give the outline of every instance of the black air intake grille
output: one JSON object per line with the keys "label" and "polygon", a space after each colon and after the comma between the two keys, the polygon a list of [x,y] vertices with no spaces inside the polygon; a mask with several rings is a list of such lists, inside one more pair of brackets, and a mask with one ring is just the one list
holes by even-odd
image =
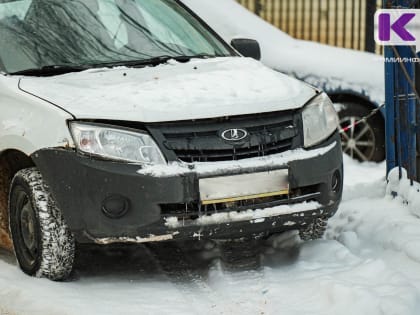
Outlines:
{"label": "black air intake grille", "polygon": [[[223,118],[192,121],[186,121],[171,123],[162,123],[149,125],[148,128],[163,149],[174,153],[177,158],[185,162],[204,162],[238,160],[275,154],[284,152],[288,150],[292,149],[293,143],[298,134],[298,130],[296,118],[293,112],[277,112],[275,113]],[[222,132],[231,129],[239,129],[244,130],[249,134],[245,139],[238,141],[228,141],[222,138]]]}

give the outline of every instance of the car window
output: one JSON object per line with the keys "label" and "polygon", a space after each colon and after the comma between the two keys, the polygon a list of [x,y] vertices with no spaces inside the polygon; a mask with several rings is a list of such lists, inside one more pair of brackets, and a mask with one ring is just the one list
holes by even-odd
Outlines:
{"label": "car window", "polygon": [[139,0],[132,1],[110,0],[104,0],[99,2],[99,16],[101,21],[113,39],[114,44],[119,48],[123,47],[135,49],[140,49],[140,46],[147,47],[150,41],[154,41],[171,47],[165,47],[171,52],[175,50],[181,55],[194,53],[195,52],[187,47],[195,46],[197,50],[204,53],[213,52],[212,45],[207,39],[202,37],[194,28],[188,20],[179,18],[185,11],[177,4],[173,1]]}
{"label": "car window", "polygon": [[[148,1],[136,0],[137,4],[143,2],[141,6],[141,12],[144,18],[145,23],[153,34],[161,41],[170,44],[185,47],[190,47],[194,46],[197,47],[198,51],[207,52],[211,50],[212,43],[211,43],[196,32],[188,19],[179,19],[178,17],[183,9],[173,3],[169,2],[163,5],[159,5],[156,1]],[[165,19],[159,18],[161,16],[165,16]],[[183,51],[184,53],[188,53],[188,51]]]}
{"label": "car window", "polygon": [[193,56],[202,54],[214,56],[227,56],[232,55],[231,49],[175,0],[22,0],[18,1],[0,2],[0,58],[7,72],[16,72],[51,65],[75,64],[80,65],[138,60],[144,60],[161,56]]}
{"label": "car window", "polygon": [[100,1],[98,14],[101,21],[113,39],[116,47],[120,48],[125,46],[129,44],[127,29],[126,25],[121,17],[121,13],[119,8],[115,5],[115,1],[110,0],[108,1]]}

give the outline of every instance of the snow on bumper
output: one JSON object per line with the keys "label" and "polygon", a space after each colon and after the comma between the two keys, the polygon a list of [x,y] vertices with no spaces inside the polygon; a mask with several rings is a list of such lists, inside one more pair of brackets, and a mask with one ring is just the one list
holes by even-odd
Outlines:
{"label": "snow on bumper", "polygon": [[285,152],[280,154],[272,155],[265,157],[252,158],[244,160],[234,161],[226,161],[215,163],[188,163],[174,162],[167,165],[157,165],[147,166],[139,170],[138,169],[138,174],[156,177],[164,177],[184,175],[191,173],[195,173],[199,174],[201,178],[217,174],[225,174],[225,172],[234,173],[246,169],[270,168],[274,169],[283,167],[293,161],[297,161],[310,159],[324,155],[330,152],[339,145],[335,140],[334,142],[325,147],[313,150],[298,149]]}
{"label": "snow on bumper", "polygon": [[[207,216],[203,216],[192,222],[192,225],[201,226],[216,225],[224,223],[230,223],[246,221],[250,221],[250,223],[261,223],[265,221],[265,219],[280,216],[311,211],[322,208],[322,205],[316,202],[308,202],[303,204],[291,205],[285,205],[264,209],[250,210],[239,212],[233,212],[217,213]],[[185,226],[185,222],[180,220],[176,217],[169,217],[164,220],[166,221],[165,226],[171,229],[176,229]],[[286,225],[292,226],[294,222],[288,221]]]}

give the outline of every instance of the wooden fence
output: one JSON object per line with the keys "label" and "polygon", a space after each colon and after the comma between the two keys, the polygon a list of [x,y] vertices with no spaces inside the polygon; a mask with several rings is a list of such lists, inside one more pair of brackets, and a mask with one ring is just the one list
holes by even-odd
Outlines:
{"label": "wooden fence", "polygon": [[267,0],[236,0],[269,22],[296,38],[300,39],[317,41],[323,43],[336,46],[361,50],[381,52],[382,51],[374,42],[373,16],[377,8],[381,6],[381,0]]}

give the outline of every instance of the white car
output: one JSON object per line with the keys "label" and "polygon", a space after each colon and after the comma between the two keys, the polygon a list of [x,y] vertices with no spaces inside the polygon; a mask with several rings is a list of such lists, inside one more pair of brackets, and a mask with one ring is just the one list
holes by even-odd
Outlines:
{"label": "white car", "polygon": [[[221,35],[228,42],[237,37],[243,37],[257,40],[261,44],[262,62],[267,66],[300,79],[319,88],[327,93],[335,104],[340,116],[340,123],[342,127],[347,127],[364,117],[384,103],[385,97],[384,85],[385,79],[383,58],[374,54],[329,46],[313,42],[298,40],[293,38],[260,18],[246,9],[235,0],[182,0],[187,5]],[[379,162],[385,160],[385,138],[384,109],[379,114],[361,123],[356,127],[343,134],[343,151],[358,160]]]}
{"label": "white car", "polygon": [[[74,266],[75,244],[145,243],[178,240],[246,240],[262,238],[289,230],[300,230],[302,239],[320,238],[325,230],[327,220],[334,215],[341,200],[343,175],[341,146],[336,112],[328,96],[304,83],[272,70],[252,59],[242,57],[179,1],[171,0],[42,0],[2,0],[0,4],[0,237],[3,246],[14,250],[21,269],[27,274],[57,280],[66,279]],[[236,49],[258,58],[259,45],[247,39],[235,41]]]}

